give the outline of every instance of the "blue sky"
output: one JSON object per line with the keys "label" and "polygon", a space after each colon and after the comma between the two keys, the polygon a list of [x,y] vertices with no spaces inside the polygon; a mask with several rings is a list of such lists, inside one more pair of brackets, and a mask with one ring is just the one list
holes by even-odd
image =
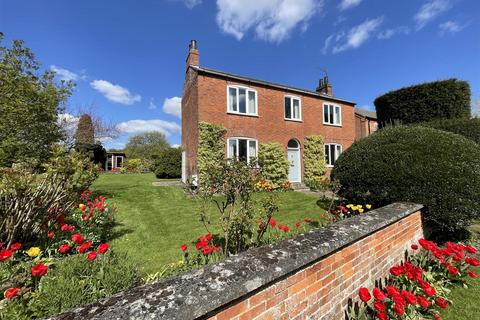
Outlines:
{"label": "blue sky", "polygon": [[455,77],[469,81],[472,89],[472,103],[480,97],[480,0],[419,0],[397,1],[371,0],[139,0],[93,0],[71,1],[60,0],[42,1],[0,0],[0,31],[4,32],[6,40],[23,39],[42,63],[43,68],[57,69],[59,78],[73,79],[78,84],[69,102],[69,112],[73,114],[80,107],[93,107],[95,112],[108,120],[115,122],[122,133],[118,139],[104,142],[107,147],[122,148],[130,135],[147,130],[163,131],[171,144],[179,144],[181,120],[179,114],[188,43],[190,39],[198,39],[201,65],[207,67],[309,89],[315,88],[323,70],[327,69],[336,96],[355,101],[361,107],[372,108],[375,97],[387,91],[415,83]]}

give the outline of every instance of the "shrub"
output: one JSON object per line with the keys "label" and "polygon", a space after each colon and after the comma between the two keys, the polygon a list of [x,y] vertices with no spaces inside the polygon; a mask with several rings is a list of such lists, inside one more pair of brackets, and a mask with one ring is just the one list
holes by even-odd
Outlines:
{"label": "shrub", "polygon": [[480,118],[473,118],[469,119],[454,119],[440,120],[423,123],[420,125],[423,126],[430,127],[436,129],[452,132],[466,137],[476,142],[476,143],[480,143]]}
{"label": "shrub", "polygon": [[150,172],[154,166],[150,160],[137,158],[132,158],[134,159],[128,159],[124,161],[122,167],[121,172],[124,173],[143,173]]}
{"label": "shrub", "polygon": [[135,265],[124,255],[108,252],[94,261],[88,261],[84,255],[77,255],[66,258],[51,268],[47,276],[42,278],[38,290],[28,294],[21,299],[17,299],[6,304],[5,308],[0,309],[0,318],[10,319],[22,314],[23,318],[39,318],[64,311],[70,308],[94,302],[102,298],[107,297],[123,290],[130,288],[139,283],[140,277]]}
{"label": "shrub", "polygon": [[325,154],[324,147],[324,142],[323,137],[319,136],[307,136],[304,141],[304,151],[303,155],[304,161],[304,181],[306,185],[313,189],[320,189],[322,183],[322,179],[326,170]]}
{"label": "shrub", "polygon": [[82,191],[89,187],[97,175],[98,169],[86,159],[74,152],[69,153],[58,148],[50,162],[44,165],[45,170],[43,174],[34,173],[21,167],[8,169],[0,170],[0,239],[4,240],[8,245],[16,241],[27,241],[36,239],[47,225],[58,219],[60,215],[67,215],[71,213],[71,209]]}
{"label": "shrub", "polygon": [[215,172],[220,171],[221,164],[225,158],[224,145],[225,147],[225,135],[226,129],[218,125],[203,122],[199,122],[199,139],[198,156],[197,160],[198,164],[198,175],[200,181],[214,178]]}
{"label": "shrub", "polygon": [[397,201],[410,201],[426,205],[425,220],[434,230],[437,236],[446,231],[454,232],[462,230],[468,225],[471,219],[479,216],[480,172],[480,150],[477,144],[459,135],[429,128],[415,126],[409,127],[400,126],[384,129],[367,138],[356,142],[338,158],[331,176],[341,182],[340,195],[352,201],[360,202],[365,201],[378,207]]}
{"label": "shrub", "polygon": [[275,142],[270,143],[266,143],[260,144],[258,162],[261,169],[261,174],[264,180],[273,185],[274,188],[279,186],[284,182],[288,181],[288,175],[290,164],[286,157],[284,149],[281,144]]}
{"label": "shrub", "polygon": [[378,120],[380,127],[395,123],[406,124],[424,122],[436,119],[470,118],[470,88],[468,82],[455,79],[425,83],[404,88],[390,92],[378,97],[374,101],[376,108]]}
{"label": "shrub", "polygon": [[155,174],[157,178],[177,178],[181,177],[181,148],[170,148],[163,151],[159,154],[158,158],[155,163]]}

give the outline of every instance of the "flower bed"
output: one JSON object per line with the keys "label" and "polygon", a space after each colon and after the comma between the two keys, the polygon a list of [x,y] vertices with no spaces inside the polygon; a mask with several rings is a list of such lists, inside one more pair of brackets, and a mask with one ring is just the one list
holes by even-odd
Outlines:
{"label": "flower bed", "polygon": [[[72,276],[74,277],[85,268],[95,270],[97,264],[103,269],[108,269],[107,263],[117,263],[117,257],[110,250],[109,244],[105,242],[108,238],[114,220],[115,208],[105,197],[101,196],[94,198],[89,190],[83,192],[79,201],[71,215],[67,216],[60,213],[54,221],[47,221],[42,225],[43,235],[31,242],[23,244],[19,242],[14,243],[8,246],[0,242],[0,291],[4,293],[0,300],[0,319],[8,318],[15,314],[20,314],[26,318],[46,315],[41,312],[43,306],[36,306],[37,300],[48,294],[59,289],[58,287],[52,289],[48,292],[49,283],[55,283],[55,279],[63,276],[58,274],[49,279],[52,270],[65,268],[65,264],[82,265],[78,258],[88,262],[84,265]],[[97,273],[86,276],[83,281],[89,282],[91,277],[97,277],[99,272],[107,272],[99,269]],[[100,285],[96,290],[108,289]],[[57,312],[62,311],[62,306],[57,309],[52,309]],[[36,314],[38,308],[41,314]],[[88,294],[87,291],[80,294]]]}
{"label": "flower bed", "polygon": [[480,261],[473,254],[477,253],[477,249],[471,245],[447,242],[445,247],[439,247],[432,241],[421,239],[419,245],[415,244],[411,246],[413,250],[420,250],[417,254],[410,257],[405,263],[394,266],[390,269],[391,278],[387,280],[385,286],[377,286],[371,292],[365,287],[359,288],[359,296],[362,303],[359,308],[350,310],[350,318],[355,319],[441,319],[439,310],[448,308],[451,301],[447,298],[452,286],[462,285],[466,287],[465,281],[467,277],[478,278],[478,274],[470,268],[480,266]]}

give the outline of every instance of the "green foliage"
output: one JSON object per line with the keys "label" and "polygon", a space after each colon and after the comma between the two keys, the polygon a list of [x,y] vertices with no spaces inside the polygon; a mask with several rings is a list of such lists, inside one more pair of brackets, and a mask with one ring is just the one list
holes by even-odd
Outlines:
{"label": "green foliage", "polygon": [[222,230],[221,239],[223,250],[227,255],[241,252],[260,241],[264,233],[259,229],[258,220],[266,228],[268,222],[274,213],[278,211],[277,199],[275,194],[271,194],[256,203],[252,198],[255,191],[255,184],[257,180],[257,167],[255,161],[248,163],[244,161],[230,160],[223,160],[218,163],[209,171],[216,174],[211,174],[212,178],[202,181],[201,185],[196,194],[199,199],[203,201],[200,214],[201,220],[207,226],[211,221],[210,213],[208,210],[208,205],[213,202],[218,210],[219,216],[219,224]]}
{"label": "green foliage", "polygon": [[162,151],[159,155],[155,163],[155,174],[157,178],[179,178],[181,175],[181,148],[170,148]]}
{"label": "green foliage", "polygon": [[221,164],[225,158],[225,154],[224,150],[225,146],[225,135],[226,129],[218,125],[203,122],[199,122],[199,143],[197,159],[199,180],[204,181],[215,177],[215,172],[221,169]]}
{"label": "green foliage", "polygon": [[402,124],[419,123],[437,119],[470,118],[470,87],[468,82],[455,79],[431,82],[412,86],[393,91],[378,97],[374,101],[376,108],[379,125],[382,127],[398,123]]}
{"label": "green foliage", "polygon": [[136,158],[150,160],[154,161],[162,151],[170,147],[168,143],[164,134],[156,131],[147,132],[136,135],[130,137],[127,143],[124,151],[125,151],[127,157],[132,159]]}
{"label": "green foliage", "polygon": [[78,124],[75,136],[75,142],[77,145],[80,144],[93,144],[95,143],[94,132],[94,128],[91,116],[87,114],[83,114],[80,118]]}
{"label": "green foliage", "polygon": [[48,159],[51,150],[50,145],[55,142],[59,141],[62,136],[57,120],[58,113],[63,110],[62,105],[70,95],[74,84],[63,82],[59,84],[54,81],[54,73],[46,71],[42,74],[38,74],[40,64],[36,61],[32,52],[24,46],[23,41],[15,40],[10,48],[2,46],[3,34],[0,33],[0,142],[0,167],[9,167],[16,162],[28,161],[31,167],[36,167]]}
{"label": "green foliage", "polygon": [[420,124],[422,126],[429,127],[440,130],[452,132],[463,136],[476,142],[476,143],[480,143],[480,118],[473,118],[469,119],[454,119],[440,120],[428,122]]}
{"label": "green foliage", "polygon": [[40,318],[67,310],[74,307],[94,302],[98,300],[112,295],[120,291],[128,289],[140,283],[140,278],[135,265],[127,256],[116,254],[108,251],[104,256],[99,256],[96,261],[89,261],[85,259],[85,255],[77,255],[66,258],[50,269],[48,275],[42,278],[38,290],[25,296],[21,299],[17,299],[6,304],[4,308],[0,310],[0,319],[31,318]]}
{"label": "green foliage", "polygon": [[151,161],[146,159],[143,159],[136,158],[132,159],[128,159],[123,162],[123,165],[121,171],[123,173],[145,173],[150,172],[153,166]]}
{"label": "green foliage", "polygon": [[383,129],[369,137],[356,142],[338,158],[331,176],[341,183],[340,195],[351,201],[362,203],[366,201],[377,207],[398,201],[407,201],[419,203],[426,206],[424,219],[434,232],[434,236],[446,235],[450,232],[459,234],[462,229],[468,226],[472,218],[479,217],[480,171],[480,150],[476,143],[459,135],[429,128],[414,126],[400,126]]}
{"label": "green foliage", "polygon": [[0,239],[6,240],[8,245],[16,241],[26,241],[33,240],[40,236],[44,228],[47,224],[56,220],[60,214],[70,214],[73,203],[77,200],[80,193],[87,188],[96,179],[98,172],[98,168],[94,167],[88,160],[75,152],[70,153],[58,148],[54,150],[54,156],[48,163],[44,165],[45,173],[39,174],[20,167],[11,168],[0,171]]}
{"label": "green foliage", "polygon": [[323,137],[319,136],[306,136],[304,142],[304,149],[303,153],[304,163],[304,181],[306,185],[313,189],[317,190],[321,188],[322,184],[322,180],[324,176],[326,169],[325,155],[324,146],[324,141]]}
{"label": "green foliage", "polygon": [[264,180],[273,185],[274,188],[280,185],[286,181],[288,181],[288,175],[290,164],[286,157],[284,149],[282,145],[276,142],[266,143],[260,144],[259,151],[259,157],[258,161],[261,169],[261,174]]}
{"label": "green foliage", "polygon": [[75,146],[75,150],[89,158],[91,162],[102,165],[102,168],[107,160],[107,153],[106,151],[101,144],[81,144],[77,143]]}

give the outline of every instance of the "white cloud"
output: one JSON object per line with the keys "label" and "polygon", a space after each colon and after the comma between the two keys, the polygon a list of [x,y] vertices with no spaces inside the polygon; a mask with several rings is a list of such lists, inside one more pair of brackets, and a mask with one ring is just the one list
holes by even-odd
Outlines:
{"label": "white cloud", "polygon": [[462,25],[455,21],[449,20],[439,25],[440,32],[442,35],[448,33],[453,34],[459,32],[465,28],[466,26],[467,25]]}
{"label": "white cloud", "polygon": [[183,0],[184,3],[187,8],[191,9],[198,5],[200,5],[202,2],[202,0]]}
{"label": "white cloud", "polygon": [[67,113],[60,113],[62,114],[58,114],[58,116],[57,120],[59,125],[67,130],[75,130],[77,127],[79,121],[79,117],[77,117],[71,114]]}
{"label": "white cloud", "polygon": [[119,123],[117,126],[118,130],[123,133],[140,133],[144,132],[157,131],[163,133],[167,136],[171,135],[172,133],[176,133],[181,131],[180,125],[175,122],[171,122],[159,119],[153,119],[149,120],[131,120],[124,122]]}
{"label": "white cloud", "polygon": [[350,49],[354,49],[359,47],[369,39],[382,23],[384,18],[383,16],[373,19],[368,19],[362,23],[350,29],[348,32],[342,31],[338,33],[330,35],[326,40],[322,51],[325,55],[330,49],[333,54],[341,52]]}
{"label": "white cloud", "polygon": [[152,110],[156,109],[157,107],[157,106],[154,101],[154,98],[151,98],[149,102],[149,106],[148,108]]}
{"label": "white cloud", "polygon": [[163,111],[168,114],[173,115],[179,118],[181,118],[181,97],[174,97],[170,98],[166,98],[164,101],[163,106]]}
{"label": "white cloud", "polygon": [[86,79],[86,75],[82,73],[80,75],[64,68],[59,67],[55,65],[50,65],[50,70],[56,73],[56,76],[58,76],[60,80],[69,81],[85,80]]}
{"label": "white cloud", "polygon": [[401,26],[394,28],[386,29],[380,32],[377,36],[378,39],[382,40],[386,40],[396,35],[400,35],[401,34],[406,35],[410,33],[410,28],[406,26]]}
{"label": "white cloud", "polygon": [[286,39],[295,28],[300,24],[304,31],[308,26],[308,22],[312,16],[320,10],[323,4],[324,0],[217,0],[217,14],[216,18],[218,26],[226,33],[234,36],[237,40],[241,40],[249,30],[253,29],[258,37],[263,40],[271,42],[280,42]]}
{"label": "white cloud", "polygon": [[444,12],[451,8],[452,5],[450,0],[428,0],[419,10],[414,17],[416,24],[417,31],[421,29],[427,24],[434,19],[439,15]]}
{"label": "white cloud", "polygon": [[95,80],[90,83],[91,87],[103,94],[110,101],[127,105],[131,105],[137,102],[141,102],[141,96],[137,94],[133,94],[126,88],[111,83],[105,80]]}
{"label": "white cloud", "polygon": [[359,5],[362,1],[363,0],[342,0],[342,1],[338,6],[338,7],[341,11],[349,9]]}
{"label": "white cloud", "polygon": [[171,146],[172,148],[176,148],[180,147],[180,144],[172,144]]}

